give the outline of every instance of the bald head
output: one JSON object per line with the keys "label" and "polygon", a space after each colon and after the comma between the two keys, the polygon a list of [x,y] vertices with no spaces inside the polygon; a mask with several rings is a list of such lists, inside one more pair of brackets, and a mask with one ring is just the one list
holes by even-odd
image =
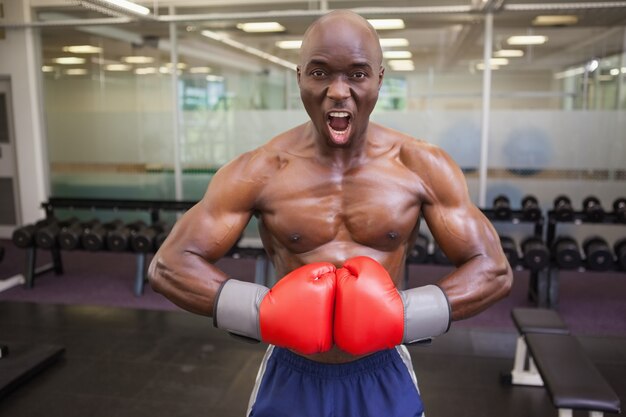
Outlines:
{"label": "bald head", "polygon": [[376,31],[368,21],[358,14],[348,10],[335,10],[324,15],[312,23],[306,31],[304,35],[300,51],[300,63],[307,58],[312,48],[322,41],[334,38],[339,39],[347,36],[356,44],[362,44],[369,49],[373,50],[379,65],[382,63],[382,52],[378,35]]}

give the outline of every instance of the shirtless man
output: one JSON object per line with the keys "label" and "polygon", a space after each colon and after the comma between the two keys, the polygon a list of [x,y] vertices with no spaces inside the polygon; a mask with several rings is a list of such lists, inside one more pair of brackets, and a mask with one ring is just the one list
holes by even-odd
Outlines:
{"label": "shirtless man", "polygon": [[[408,352],[403,345],[440,335],[447,331],[451,321],[473,316],[508,294],[513,276],[492,225],[470,201],[463,173],[441,149],[369,121],[383,79],[382,54],[376,31],[361,17],[349,11],[336,11],[319,18],[304,35],[297,75],[302,101],[311,120],[276,137],[256,150],[241,155],[216,172],[203,199],[180,219],[150,265],[149,276],[153,288],[183,308],[197,314],[212,316],[216,326],[237,335],[270,343],[253,392],[248,413],[253,416],[421,416],[423,408]],[[233,246],[253,215],[257,216],[263,245],[281,280],[270,291],[263,286],[231,279],[213,264]],[[398,291],[406,255],[418,233],[419,217],[423,217],[437,242],[456,268],[434,285]]]}

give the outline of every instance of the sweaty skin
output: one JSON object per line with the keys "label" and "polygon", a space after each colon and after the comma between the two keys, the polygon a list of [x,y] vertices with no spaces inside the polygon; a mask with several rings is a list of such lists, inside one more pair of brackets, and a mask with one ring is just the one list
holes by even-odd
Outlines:
{"label": "sweaty skin", "polygon": [[[316,21],[305,34],[297,74],[302,100],[311,121],[277,136],[260,148],[241,155],[220,169],[212,179],[204,197],[178,221],[150,265],[149,276],[152,287],[184,309],[202,315],[211,316],[217,288],[229,277],[213,265],[234,245],[252,216],[258,216],[261,237],[266,251],[280,277],[301,266],[312,262],[327,261],[339,267],[349,258],[362,255],[374,258],[387,269],[396,285],[400,285],[406,254],[415,242],[421,218],[425,221],[437,242],[456,268],[437,283],[445,292],[451,304],[453,321],[476,315],[508,294],[512,283],[512,273],[493,226],[471,202],[463,174],[447,154],[437,147],[369,121],[369,117],[376,103],[384,72],[378,38],[373,28],[361,17],[351,12],[339,11],[329,13]],[[307,356],[315,361],[336,363],[352,361],[355,357],[335,347],[328,352]]]}

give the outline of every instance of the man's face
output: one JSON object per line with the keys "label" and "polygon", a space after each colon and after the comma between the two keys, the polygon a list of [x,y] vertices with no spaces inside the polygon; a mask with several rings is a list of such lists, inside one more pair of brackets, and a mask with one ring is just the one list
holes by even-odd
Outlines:
{"label": "man's face", "polygon": [[365,27],[347,22],[335,22],[331,21],[317,27],[309,34],[301,52],[301,63],[297,73],[301,96],[305,108],[317,130],[330,146],[340,147],[349,145],[353,138],[359,138],[365,131],[369,121],[369,117],[375,106],[384,71],[381,65],[379,44],[375,36]]}

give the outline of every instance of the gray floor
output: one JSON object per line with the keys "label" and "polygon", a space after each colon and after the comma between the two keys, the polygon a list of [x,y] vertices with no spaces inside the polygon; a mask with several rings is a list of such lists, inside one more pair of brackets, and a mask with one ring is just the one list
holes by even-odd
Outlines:
{"label": "gray floor", "polygon": [[[210,320],[182,312],[140,310],[120,308],[11,302],[0,302],[0,340],[5,343],[58,344],[67,348],[62,359],[0,400],[0,415],[13,417],[160,416],[182,417],[191,416],[243,416],[251,389],[265,346],[242,343],[213,328]],[[498,417],[557,416],[543,388],[511,387],[499,384],[500,374],[511,369],[516,335],[512,333],[457,327],[428,347],[410,347],[427,411],[427,417],[470,416]],[[626,338],[585,336],[580,338],[584,348],[622,400],[626,402]]]}

